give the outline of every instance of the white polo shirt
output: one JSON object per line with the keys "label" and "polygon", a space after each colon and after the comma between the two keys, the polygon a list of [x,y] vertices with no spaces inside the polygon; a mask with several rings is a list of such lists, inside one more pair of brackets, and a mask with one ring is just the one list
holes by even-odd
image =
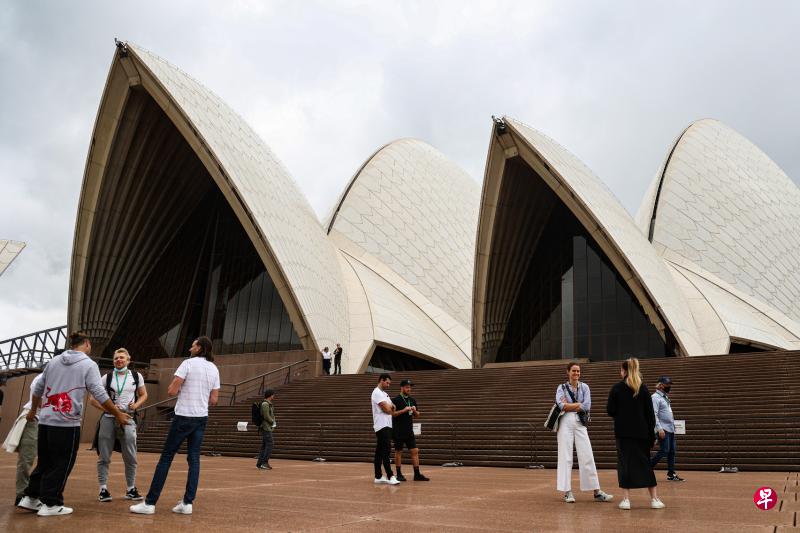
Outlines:
{"label": "white polo shirt", "polygon": [[208,417],[208,402],[211,391],[220,389],[220,378],[217,366],[203,358],[199,356],[190,358],[181,363],[174,375],[184,380],[180,390],[174,411],[176,415],[190,417]]}
{"label": "white polo shirt", "polygon": [[371,399],[374,431],[377,432],[386,427],[392,428],[392,415],[384,412],[380,406],[380,403],[387,402],[392,406],[392,401],[388,394],[377,386],[372,392]]}

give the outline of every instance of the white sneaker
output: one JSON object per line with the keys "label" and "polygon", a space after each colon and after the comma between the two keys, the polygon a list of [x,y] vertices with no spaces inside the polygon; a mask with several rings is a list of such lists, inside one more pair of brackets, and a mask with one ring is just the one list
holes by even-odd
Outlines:
{"label": "white sneaker", "polygon": [[662,509],[666,507],[666,505],[659,499],[655,498],[651,500],[651,508],[656,509]]}
{"label": "white sneaker", "polygon": [[31,498],[25,495],[16,506],[31,511],[37,511],[43,506],[42,502],[38,499]]}
{"label": "white sneaker", "polygon": [[377,484],[387,484],[390,482],[389,481],[385,475],[380,478],[375,478],[374,483]]}
{"label": "white sneaker", "polygon": [[594,500],[600,502],[609,502],[613,500],[613,495],[608,494],[601,490],[595,494],[594,495]]}
{"label": "white sneaker", "polygon": [[186,504],[181,500],[174,508],[173,506],[172,512],[179,514],[192,515],[192,504]]}
{"label": "white sneaker", "polygon": [[73,513],[73,509],[69,507],[61,506],[52,506],[42,505],[39,509],[37,513],[38,516],[52,516],[67,515]]}
{"label": "white sneaker", "polygon": [[564,493],[564,502],[567,503],[575,503],[575,498],[572,492],[573,491],[568,491]]}
{"label": "white sneaker", "polygon": [[397,480],[396,476],[392,476],[386,483],[387,483],[390,485],[399,485],[401,482],[398,480]]}
{"label": "white sneaker", "polygon": [[618,506],[620,510],[629,510],[631,509],[630,500],[626,498],[621,501]]}
{"label": "white sneaker", "polygon": [[130,505],[129,509],[131,513],[149,515],[155,514],[155,505],[148,505],[143,501],[139,503],[131,506]]}

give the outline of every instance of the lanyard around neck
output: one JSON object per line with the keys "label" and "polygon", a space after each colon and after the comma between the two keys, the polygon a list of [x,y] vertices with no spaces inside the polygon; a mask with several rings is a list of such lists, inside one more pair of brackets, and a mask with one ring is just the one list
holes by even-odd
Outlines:
{"label": "lanyard around neck", "polygon": [[118,374],[115,369],[115,372],[114,370],[116,384],[117,394],[118,397],[121,396],[123,390],[127,381],[128,375],[128,371],[126,371],[124,380],[123,381],[122,386],[119,385]]}

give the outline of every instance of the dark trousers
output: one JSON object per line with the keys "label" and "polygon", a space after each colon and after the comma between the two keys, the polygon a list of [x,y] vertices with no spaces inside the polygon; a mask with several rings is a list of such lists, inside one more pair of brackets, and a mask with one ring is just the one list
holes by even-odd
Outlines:
{"label": "dark trousers", "polygon": [[38,455],[37,464],[30,477],[29,483],[24,495],[28,497],[41,500],[43,504],[50,506],[60,506],[64,505],[63,494],[67,481],[75,462],[80,442],[80,427],[66,427],[48,426],[39,424],[37,450]]}
{"label": "dark trousers", "polygon": [[187,451],[188,473],[183,502],[191,505],[195,497],[199,481],[200,467],[200,452],[208,417],[188,417],[175,415],[173,419],[158,463],[156,467],[150,487],[145,499],[146,504],[155,505],[159,498],[167,477],[173,459],[183,442],[187,441]]}
{"label": "dark trousers", "polygon": [[330,375],[331,364],[331,360],[329,359],[323,359],[323,370],[325,375]]}
{"label": "dark trousers", "polygon": [[271,431],[266,431],[262,430],[262,442],[257,464],[258,467],[264,464],[268,464],[273,448],[273,436]]}
{"label": "dark trousers", "polygon": [[334,374],[341,374],[341,356],[335,356],[334,361]]}
{"label": "dark trousers", "polygon": [[660,439],[660,450],[651,458],[651,464],[654,468],[660,460],[666,456],[667,458],[668,474],[675,474],[675,463],[676,447],[675,434],[665,431],[665,435],[664,439]]}
{"label": "dark trousers", "polygon": [[393,474],[391,469],[390,462],[392,428],[385,427],[376,432],[376,446],[374,458],[375,479],[381,478],[381,464],[385,470],[387,477],[391,478]]}

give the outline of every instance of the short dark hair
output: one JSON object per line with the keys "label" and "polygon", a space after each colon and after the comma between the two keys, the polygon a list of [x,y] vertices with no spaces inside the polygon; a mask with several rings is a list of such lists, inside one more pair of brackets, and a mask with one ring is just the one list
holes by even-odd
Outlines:
{"label": "short dark hair", "polygon": [[378,381],[391,380],[391,375],[387,373],[384,373],[380,374]]}
{"label": "short dark hair", "polygon": [[269,388],[264,391],[264,398],[266,399],[271,397],[274,396],[276,390]]}
{"label": "short dark hair", "polygon": [[212,341],[206,336],[199,336],[195,341],[201,348],[201,352],[195,356],[206,358],[209,362],[214,362],[214,357],[212,351]]}
{"label": "short dark hair", "polygon": [[68,344],[70,348],[74,348],[82,344],[90,338],[83,332],[79,331],[75,331],[70,334],[68,338]]}
{"label": "short dark hair", "polygon": [[576,361],[570,361],[567,366],[567,370],[568,372],[571,371],[572,367],[575,366],[579,366],[580,368],[580,363]]}

